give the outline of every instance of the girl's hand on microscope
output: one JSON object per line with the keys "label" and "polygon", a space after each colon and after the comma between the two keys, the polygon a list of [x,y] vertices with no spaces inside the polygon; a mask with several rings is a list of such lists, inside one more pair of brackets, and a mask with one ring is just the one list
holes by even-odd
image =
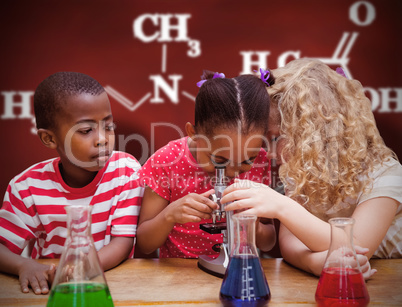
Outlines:
{"label": "girl's hand on microscope", "polygon": [[278,213],[280,210],[282,205],[290,199],[275,191],[266,185],[248,180],[241,180],[235,179],[235,182],[224,190],[223,196],[221,202],[226,204],[224,210],[229,211],[234,210],[242,212],[239,214],[249,214],[267,218],[277,218]]}
{"label": "girl's hand on microscope", "polygon": [[167,208],[169,212],[168,212],[166,217],[168,221],[174,223],[178,223],[182,224],[190,222],[199,222],[204,219],[210,219],[213,211],[218,209],[218,205],[208,197],[215,191],[212,189],[202,194],[191,193],[171,203]]}

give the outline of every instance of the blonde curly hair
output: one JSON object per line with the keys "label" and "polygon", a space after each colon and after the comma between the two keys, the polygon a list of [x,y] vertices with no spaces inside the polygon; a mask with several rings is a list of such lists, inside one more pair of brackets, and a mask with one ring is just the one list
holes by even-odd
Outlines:
{"label": "blonde curly hair", "polygon": [[275,84],[267,89],[271,99],[271,108],[277,107],[281,118],[276,120],[280,121],[281,138],[285,138],[285,144],[282,153],[283,164],[280,168],[280,176],[285,185],[288,195],[303,205],[311,212],[325,221],[333,216],[350,215],[354,210],[360,193],[369,189],[372,181],[367,176],[377,166],[392,157],[397,159],[396,155],[385,145],[376,126],[369,99],[365,95],[361,83],[356,80],[350,80],[337,73],[319,60],[307,59],[299,59],[291,62],[284,67],[272,71],[275,78]]}

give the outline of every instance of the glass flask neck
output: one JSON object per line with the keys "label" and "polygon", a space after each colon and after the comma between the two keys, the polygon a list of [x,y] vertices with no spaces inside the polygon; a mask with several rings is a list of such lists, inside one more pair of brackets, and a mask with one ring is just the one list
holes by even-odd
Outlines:
{"label": "glass flask neck", "polygon": [[233,223],[233,232],[232,230],[233,245],[231,253],[231,256],[249,255],[258,256],[257,249],[255,243],[255,230],[256,216],[248,215],[233,215],[232,219]]}
{"label": "glass flask neck", "polygon": [[72,205],[65,208],[67,215],[67,228],[68,234],[67,232],[68,237],[85,237],[91,234],[90,228],[91,224],[91,211],[92,207],[88,206]]}
{"label": "glass flask neck", "polygon": [[329,220],[331,228],[331,248],[335,248],[343,246],[352,246],[354,219],[352,218],[334,218]]}
{"label": "glass flask neck", "polygon": [[[354,218],[334,218],[329,220],[329,223],[331,227],[331,240],[326,262],[324,267],[348,267],[351,263],[355,263],[356,255],[353,244],[353,234]],[[357,261],[357,266],[359,269],[359,265]]]}

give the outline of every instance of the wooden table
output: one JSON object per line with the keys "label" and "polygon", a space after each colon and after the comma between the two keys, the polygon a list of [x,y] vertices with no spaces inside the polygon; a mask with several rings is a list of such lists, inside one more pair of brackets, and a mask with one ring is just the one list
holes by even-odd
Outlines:
{"label": "wooden table", "polygon": [[[105,273],[106,278],[115,306],[142,306],[161,305],[173,307],[186,305],[191,306],[220,306],[219,293],[222,279],[215,277],[204,272],[197,267],[197,260],[191,259],[130,259],[119,266]],[[281,259],[261,259],[271,292],[272,297],[269,306],[315,306],[314,294],[317,286],[318,278],[295,268],[287,264]],[[371,266],[379,271],[366,283],[371,299],[370,306],[402,306],[402,259],[395,259],[391,260],[371,260]],[[17,277],[0,273],[0,306],[46,306],[48,295],[35,295],[32,291],[26,295],[20,291],[19,282]]]}

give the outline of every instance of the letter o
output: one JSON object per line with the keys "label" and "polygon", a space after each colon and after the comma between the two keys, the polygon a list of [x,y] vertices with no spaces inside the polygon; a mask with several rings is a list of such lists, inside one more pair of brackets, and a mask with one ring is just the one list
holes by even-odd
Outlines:
{"label": "letter o", "polygon": [[377,110],[380,106],[380,97],[377,91],[373,88],[368,87],[364,87],[364,91],[366,95],[368,95],[372,105],[371,108],[373,112]]}
{"label": "letter o", "polygon": [[[365,26],[369,25],[373,22],[376,17],[376,11],[374,6],[370,3],[366,1],[358,1],[351,6],[349,12],[349,17],[356,25],[361,26]],[[366,16],[365,20],[360,20],[358,14],[359,7],[363,5],[365,7],[366,11]]]}

